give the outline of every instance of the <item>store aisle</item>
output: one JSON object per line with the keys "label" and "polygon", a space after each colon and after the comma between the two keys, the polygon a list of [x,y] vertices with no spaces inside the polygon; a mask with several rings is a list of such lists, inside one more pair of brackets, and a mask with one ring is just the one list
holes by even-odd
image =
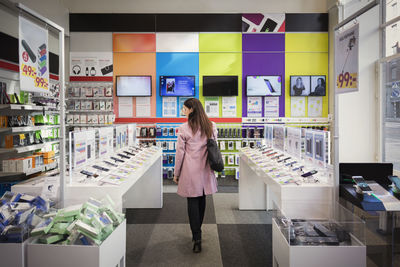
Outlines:
{"label": "store aisle", "polygon": [[221,188],[220,192],[234,192],[232,193],[220,193],[207,197],[207,205],[203,228],[202,253],[196,254],[192,253],[191,235],[187,215],[186,199],[180,197],[174,193],[164,193],[164,208],[159,210],[145,209],[128,209],[126,213],[128,225],[127,230],[127,244],[126,263],[128,267],[133,266],[272,266],[272,249],[271,216],[264,211],[238,211],[238,194],[233,190],[225,190]]}

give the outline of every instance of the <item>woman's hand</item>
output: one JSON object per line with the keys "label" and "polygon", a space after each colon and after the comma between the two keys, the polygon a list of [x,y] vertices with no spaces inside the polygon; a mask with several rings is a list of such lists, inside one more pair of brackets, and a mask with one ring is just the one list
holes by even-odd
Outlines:
{"label": "woman's hand", "polygon": [[174,176],[173,180],[177,185],[179,182],[179,178],[180,177]]}

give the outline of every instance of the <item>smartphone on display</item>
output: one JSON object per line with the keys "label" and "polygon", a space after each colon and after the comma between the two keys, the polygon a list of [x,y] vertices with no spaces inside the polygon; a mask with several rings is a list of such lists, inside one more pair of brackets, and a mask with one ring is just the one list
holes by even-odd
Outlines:
{"label": "smartphone on display", "polygon": [[264,79],[265,82],[267,86],[270,91],[271,95],[272,94],[276,92],[272,85],[268,79]]}
{"label": "smartphone on display", "polygon": [[396,188],[400,189],[400,178],[397,176],[388,176],[389,179],[395,184]]}
{"label": "smartphone on display", "polygon": [[362,191],[362,192],[366,193],[364,192],[373,192],[372,190],[366,182],[364,178],[361,176],[353,176],[352,178],[353,180],[356,184]]}
{"label": "smartphone on display", "polygon": [[312,171],[305,173],[300,176],[304,177],[308,177],[313,175],[317,173],[317,171],[316,170],[312,170]]}
{"label": "smartphone on display", "polygon": [[273,20],[268,18],[264,24],[261,30],[261,32],[273,32],[277,26],[278,25],[277,22],[273,21]]}

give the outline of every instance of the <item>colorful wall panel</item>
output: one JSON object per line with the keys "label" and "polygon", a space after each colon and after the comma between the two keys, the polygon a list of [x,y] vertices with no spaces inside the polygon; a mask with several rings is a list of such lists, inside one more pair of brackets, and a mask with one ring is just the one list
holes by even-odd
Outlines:
{"label": "colorful wall panel", "polygon": [[326,84],[329,84],[328,77],[328,33],[286,33],[286,51],[285,55],[286,67],[286,88],[285,99],[286,97],[285,113],[286,117],[298,116],[299,117],[310,117],[308,116],[315,117],[319,116],[326,117],[328,116],[328,102],[329,88],[326,86],[326,96],[320,97],[290,97],[290,75],[326,75]]}
{"label": "colorful wall panel", "polygon": [[[236,98],[236,102],[237,104],[236,109],[237,117],[241,117],[242,113],[242,83],[240,82],[242,78],[242,53],[200,53],[199,59],[200,63],[199,72],[200,70],[200,100],[204,106],[203,87],[203,76],[233,75],[238,75],[238,95]],[[219,96],[220,118],[222,115],[222,98]]]}
{"label": "colorful wall panel", "polygon": [[242,38],[241,33],[200,33],[199,38],[199,51],[202,52],[242,52]]}
{"label": "colorful wall panel", "polygon": [[[247,75],[256,76],[281,76],[282,80],[282,93],[279,99],[279,117],[285,117],[285,55],[284,51],[285,47],[285,34],[243,34],[243,79],[242,114],[244,118],[248,116],[247,110],[246,79]],[[264,116],[264,105],[265,99],[263,96],[262,101],[262,111],[261,115]]]}
{"label": "colorful wall panel", "polygon": [[[157,61],[156,67],[157,73],[156,85],[157,91],[156,95],[157,107],[157,117],[162,117],[162,109],[163,107],[162,98],[160,95],[160,76],[188,76],[195,75],[195,97],[199,99],[199,53],[157,53],[156,61]],[[179,117],[180,105],[178,105],[177,112],[176,117]],[[178,97],[177,100],[178,104],[180,97]]]}
{"label": "colorful wall panel", "polygon": [[155,34],[113,34],[113,52],[156,52],[156,47]]}
{"label": "colorful wall panel", "polygon": [[199,52],[199,33],[156,33],[156,51],[159,52]]}

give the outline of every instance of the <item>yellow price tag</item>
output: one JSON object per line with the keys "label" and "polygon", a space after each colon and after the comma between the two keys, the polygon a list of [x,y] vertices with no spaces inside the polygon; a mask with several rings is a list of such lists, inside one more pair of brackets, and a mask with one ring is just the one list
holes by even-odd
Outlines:
{"label": "yellow price tag", "polygon": [[337,78],[337,88],[341,88],[339,89],[346,88],[357,88],[358,86],[358,84],[357,73],[351,73],[347,72],[345,73],[341,73]]}
{"label": "yellow price tag", "polygon": [[47,79],[39,77],[36,77],[34,80],[35,84],[35,88],[36,87],[48,90],[48,83]]}
{"label": "yellow price tag", "polygon": [[22,64],[21,69],[22,67],[22,74],[25,76],[30,77],[34,79],[35,79],[37,74],[36,72],[36,68],[28,65]]}

